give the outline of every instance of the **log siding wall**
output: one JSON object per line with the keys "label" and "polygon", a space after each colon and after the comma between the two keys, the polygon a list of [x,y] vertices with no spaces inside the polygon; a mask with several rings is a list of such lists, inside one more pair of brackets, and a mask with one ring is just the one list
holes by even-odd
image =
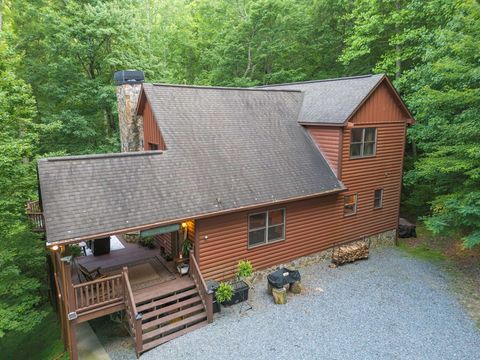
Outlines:
{"label": "log siding wall", "polygon": [[340,153],[339,149],[340,139],[343,130],[339,127],[317,126],[308,126],[307,130],[310,135],[320,150],[326,160],[336,175],[338,176],[339,159]]}
{"label": "log siding wall", "polygon": [[158,145],[158,150],[166,150],[166,145],[159,129],[155,120],[150,104],[146,101],[143,112],[143,120],[144,142],[144,150],[151,150],[149,147],[149,143]]}

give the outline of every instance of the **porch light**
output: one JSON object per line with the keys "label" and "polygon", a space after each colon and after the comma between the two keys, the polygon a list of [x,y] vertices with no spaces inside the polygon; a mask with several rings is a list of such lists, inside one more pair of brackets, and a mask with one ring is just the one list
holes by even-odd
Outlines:
{"label": "porch light", "polygon": [[187,224],[188,223],[184,222],[181,224],[182,228],[186,228],[187,226]]}
{"label": "porch light", "polygon": [[60,248],[59,247],[58,245],[55,245],[51,247],[51,250],[56,251]]}

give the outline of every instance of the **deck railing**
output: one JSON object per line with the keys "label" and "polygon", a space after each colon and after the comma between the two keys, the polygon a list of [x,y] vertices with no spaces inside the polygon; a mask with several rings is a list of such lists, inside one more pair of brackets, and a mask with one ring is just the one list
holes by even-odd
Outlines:
{"label": "deck railing", "polygon": [[116,275],[110,276],[79,284],[73,285],[74,292],[75,310],[78,313],[99,308],[119,302],[123,302],[124,298],[124,283],[122,274],[118,274]]}
{"label": "deck railing", "polygon": [[26,212],[27,216],[33,225],[33,230],[36,231],[41,232],[45,231],[45,225],[44,220],[43,213],[41,209],[39,201],[35,201],[31,201],[27,202],[26,207]]}
{"label": "deck railing", "polygon": [[128,268],[124,267],[122,271],[122,275],[124,287],[124,299],[126,310],[126,315],[129,327],[130,332],[135,341],[135,349],[137,357],[138,358],[143,349],[142,328],[142,318],[141,314],[137,311],[135,302],[128,275]]}
{"label": "deck railing", "polygon": [[199,294],[206,309],[208,323],[213,323],[213,292],[209,290],[201,273],[197,262],[195,258],[193,250],[190,250],[190,275],[194,281],[199,292]]}

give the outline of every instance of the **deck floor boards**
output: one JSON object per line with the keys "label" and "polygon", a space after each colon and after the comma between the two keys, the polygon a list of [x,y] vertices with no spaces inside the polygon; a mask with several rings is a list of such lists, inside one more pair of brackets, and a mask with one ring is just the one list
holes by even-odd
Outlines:
{"label": "deck floor boards", "polygon": [[[85,267],[89,270],[93,270],[97,267],[101,267],[100,272],[103,274],[112,274],[119,273],[124,265],[128,267],[128,264],[137,263],[142,260],[147,260],[155,257],[163,264],[175,275],[175,279],[170,280],[160,284],[153,285],[144,289],[134,291],[135,298],[137,301],[137,294],[139,299],[148,299],[149,296],[154,296],[155,294],[168,293],[193,285],[193,281],[187,276],[180,276],[174,266],[173,261],[168,262],[163,259],[158,248],[151,249],[135,243],[129,243],[124,240],[121,235],[117,235],[124,248],[112,251],[108,254],[97,256],[81,256],[76,258],[75,262]],[[72,282],[76,284],[80,282],[78,271],[72,268]]]}

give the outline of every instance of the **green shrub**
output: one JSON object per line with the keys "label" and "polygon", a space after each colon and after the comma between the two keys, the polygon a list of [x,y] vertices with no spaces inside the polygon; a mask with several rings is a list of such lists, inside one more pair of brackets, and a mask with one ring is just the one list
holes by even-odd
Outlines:
{"label": "green shrub", "polygon": [[188,238],[183,242],[182,247],[182,253],[185,258],[189,256],[190,251],[193,247],[193,242],[189,239]]}
{"label": "green shrub", "polygon": [[233,287],[230,283],[222,282],[219,285],[218,289],[216,291],[216,298],[219,303],[223,303],[231,300],[233,296],[234,292]]}
{"label": "green shrub", "polygon": [[139,243],[143,246],[150,248],[154,248],[155,246],[155,237],[153,236],[147,236],[149,237],[144,237],[139,240]]}
{"label": "green shrub", "polygon": [[243,260],[239,261],[237,269],[237,273],[236,273],[238,278],[243,278],[251,276],[253,272],[253,267],[250,261],[246,260]]}

